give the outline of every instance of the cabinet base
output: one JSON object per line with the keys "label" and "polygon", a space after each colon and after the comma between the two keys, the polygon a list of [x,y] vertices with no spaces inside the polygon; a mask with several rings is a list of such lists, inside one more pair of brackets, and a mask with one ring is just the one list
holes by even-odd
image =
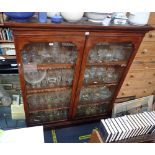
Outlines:
{"label": "cabinet base", "polygon": [[35,126],[43,125],[44,127],[44,129],[50,129],[48,128],[53,129],[58,128],[75,125],[86,123],[91,123],[96,121],[100,121],[101,119],[105,119],[111,117],[111,113],[109,114],[97,116],[92,116],[94,117],[90,116],[92,117],[82,118],[78,119],[78,118],[74,120],[66,120],[57,122],[53,122],[44,124],[33,124],[27,123],[27,125],[28,127]]}

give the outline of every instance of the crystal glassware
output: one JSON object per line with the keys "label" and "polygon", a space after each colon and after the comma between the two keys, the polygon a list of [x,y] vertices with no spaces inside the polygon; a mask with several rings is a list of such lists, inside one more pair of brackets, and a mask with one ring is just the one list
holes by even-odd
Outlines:
{"label": "crystal glassware", "polygon": [[90,63],[96,63],[98,60],[98,54],[95,47],[91,49],[89,54],[88,61]]}
{"label": "crystal glassware", "polygon": [[108,67],[106,71],[106,76],[104,81],[107,83],[117,82],[118,78],[118,73],[114,70],[116,69],[112,67]]}
{"label": "crystal glassware", "polygon": [[123,48],[119,47],[121,48],[115,48],[113,49],[114,57],[115,62],[116,61],[120,61],[125,59],[125,54],[123,50]]}
{"label": "crystal glassware", "polygon": [[71,86],[73,81],[73,77],[74,71],[73,69],[62,69],[62,81],[61,82],[63,86]]}

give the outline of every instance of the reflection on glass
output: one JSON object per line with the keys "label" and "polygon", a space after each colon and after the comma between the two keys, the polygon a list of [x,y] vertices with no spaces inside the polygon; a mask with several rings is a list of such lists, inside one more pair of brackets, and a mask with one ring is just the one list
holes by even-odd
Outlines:
{"label": "reflection on glass", "polygon": [[106,83],[114,83],[118,82],[118,81],[120,77],[122,72],[122,68],[118,67],[119,68],[113,67],[97,67],[91,66],[93,67],[86,68],[84,76],[84,84],[91,84]]}
{"label": "reflection on glass", "polygon": [[72,69],[58,69],[44,70],[39,70],[35,69],[37,70],[27,71],[24,73],[25,77],[26,83],[27,88],[40,88],[55,87],[68,86],[72,86],[73,80],[74,70]]}
{"label": "reflection on glass", "polygon": [[106,75],[104,81],[107,83],[113,83],[118,81],[118,78],[119,74],[118,76],[119,72],[116,72],[115,68],[113,67],[108,67],[106,71]]}
{"label": "reflection on glass", "polygon": [[103,104],[97,105],[92,105],[82,106],[78,106],[76,114],[76,116],[87,116],[103,114],[108,110],[108,104],[104,103]]}
{"label": "reflection on glass", "polygon": [[66,42],[67,43],[55,42],[52,42],[48,43],[32,43],[28,44],[24,47],[22,52],[23,60],[24,64],[32,63],[41,64],[54,64],[52,63],[58,64],[62,64],[60,63],[67,64],[74,64],[76,63],[77,55],[77,50],[76,46],[72,43]]}
{"label": "reflection on glass", "polygon": [[67,90],[65,91],[61,91],[46,93],[33,94],[28,96],[27,99],[27,100],[29,107],[30,110],[32,110],[47,109],[54,108],[67,107],[69,105],[70,101],[71,94],[71,90]]}
{"label": "reflection on glass", "polygon": [[73,43],[65,42],[67,43],[56,42],[53,42],[49,43],[30,43],[25,46],[22,51],[22,55],[24,67],[24,75],[26,83],[27,88],[38,88],[66,86],[71,86],[73,81],[73,69],[46,69],[48,70],[43,69],[39,69],[38,66],[40,64],[62,64],[74,64],[76,63],[77,55],[77,51],[76,47]]}
{"label": "reflection on glass", "polygon": [[100,63],[108,61],[127,61],[132,51],[132,44],[128,43],[99,43],[97,44],[90,50],[88,58],[88,63]]}
{"label": "reflection on glass", "polygon": [[79,102],[82,103],[91,103],[95,102],[106,101],[111,98],[112,94],[111,90],[107,87],[105,86],[103,87],[87,88],[82,88],[81,92],[80,93],[80,97]]}

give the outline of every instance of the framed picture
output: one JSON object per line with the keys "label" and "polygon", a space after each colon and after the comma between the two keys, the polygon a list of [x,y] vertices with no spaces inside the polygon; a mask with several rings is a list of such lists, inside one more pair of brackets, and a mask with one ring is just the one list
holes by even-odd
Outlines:
{"label": "framed picture", "polygon": [[117,117],[127,115],[139,113],[146,111],[152,111],[153,107],[152,108],[153,104],[153,98],[154,96],[152,95],[150,96],[144,97],[137,99],[125,102],[115,104],[113,110],[112,118],[113,117]]}

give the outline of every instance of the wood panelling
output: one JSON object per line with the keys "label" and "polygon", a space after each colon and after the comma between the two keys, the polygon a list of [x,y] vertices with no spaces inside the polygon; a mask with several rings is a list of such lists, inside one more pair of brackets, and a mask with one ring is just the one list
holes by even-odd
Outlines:
{"label": "wood panelling", "polygon": [[149,41],[154,42],[155,40],[155,30],[151,31],[147,33],[146,34],[143,40],[144,41]]}
{"label": "wood panelling", "polygon": [[[128,73],[120,91],[118,95],[118,98],[121,97],[136,96],[137,98],[153,94],[155,91],[155,30],[151,30],[153,31],[147,32],[145,36],[142,43],[141,44],[134,60]],[[155,26],[155,12],[152,12],[149,19],[148,24],[152,25],[150,26]]]}
{"label": "wood panelling", "polygon": [[155,25],[155,12],[151,12],[150,15],[150,17],[148,23],[150,25]]}
{"label": "wood panelling", "polygon": [[146,58],[146,56],[155,56],[155,42],[143,42],[139,48],[139,49],[136,55],[135,59],[138,57],[142,57]]}
{"label": "wood panelling", "polygon": [[148,87],[135,88],[137,87],[133,88],[133,87],[124,88],[122,87],[121,91],[120,91],[118,96],[121,97],[132,96],[136,96],[137,98],[150,95],[154,93],[155,91],[155,85],[154,87],[150,86]]}

